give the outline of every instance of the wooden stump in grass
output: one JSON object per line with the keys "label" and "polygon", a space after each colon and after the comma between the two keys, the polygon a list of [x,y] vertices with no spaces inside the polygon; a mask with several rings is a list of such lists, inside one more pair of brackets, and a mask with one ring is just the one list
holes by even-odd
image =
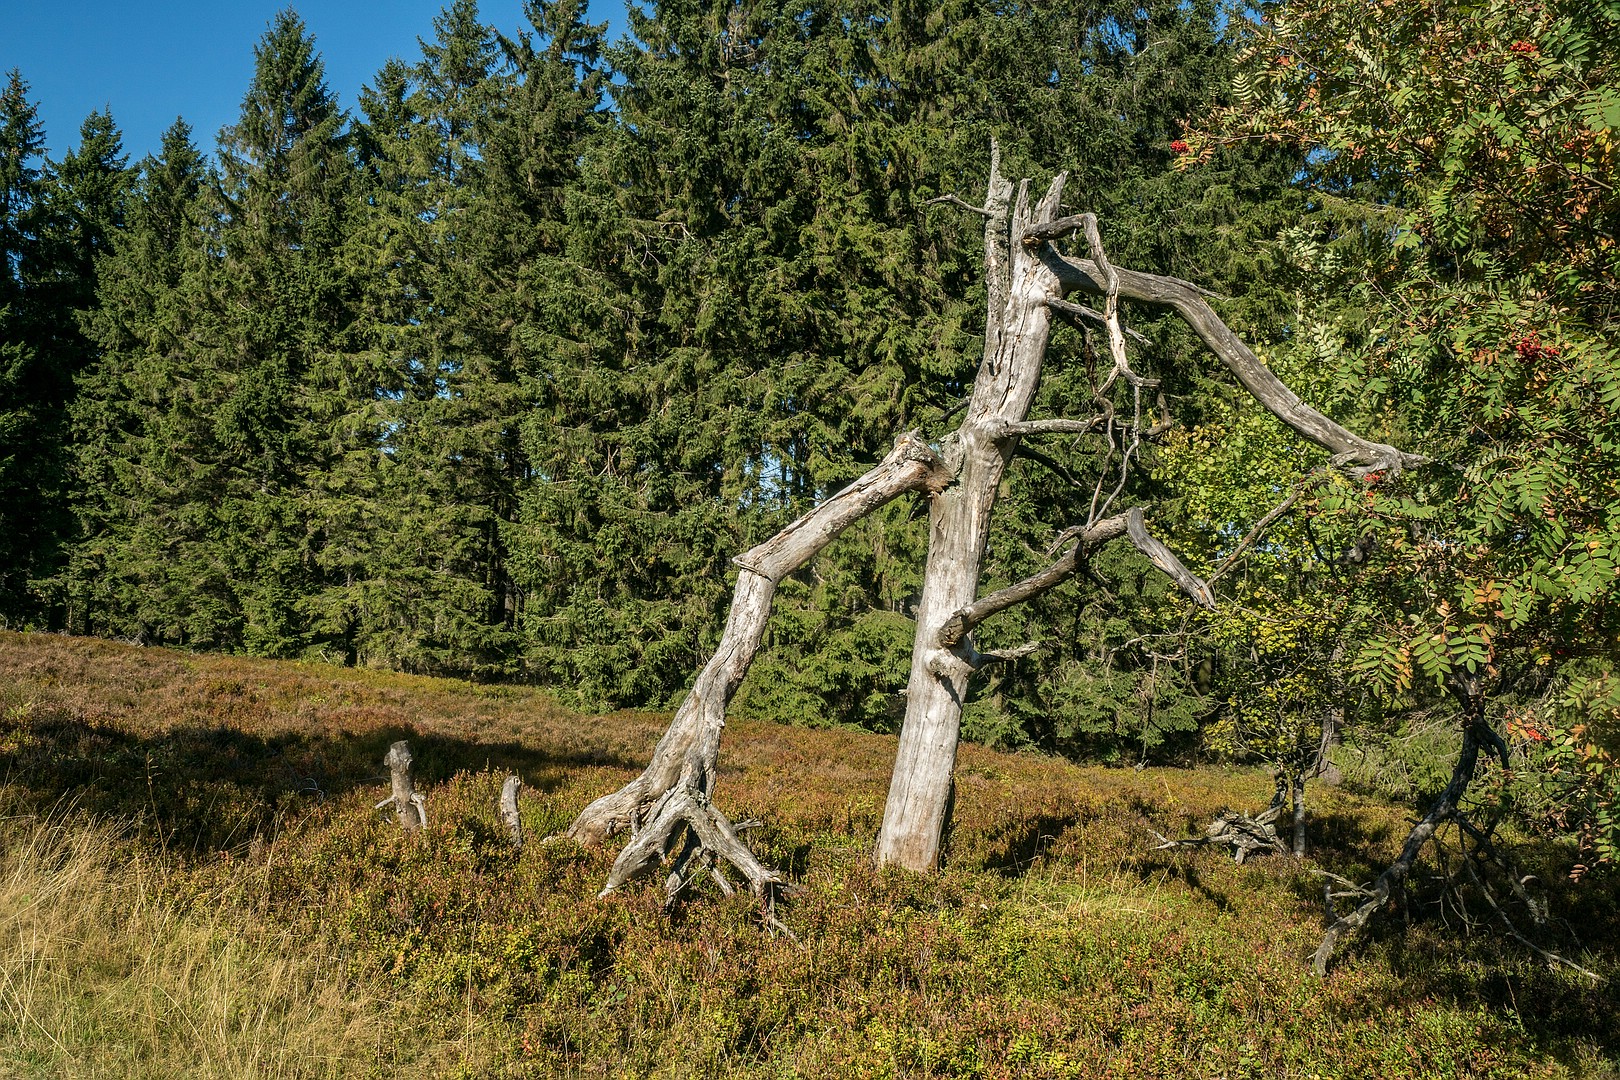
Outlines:
{"label": "wooden stump in grass", "polygon": [[522,849],[524,842],[523,833],[518,804],[518,796],[522,786],[522,780],[516,775],[509,775],[504,782],[499,802],[500,817],[507,828],[511,842],[515,848]]}
{"label": "wooden stump in grass", "polygon": [[384,761],[389,770],[392,794],[389,799],[379,804],[379,808],[392,803],[400,826],[408,833],[416,832],[426,825],[425,801],[422,795],[415,791],[411,774],[412,758],[408,741],[401,740],[393,743]]}

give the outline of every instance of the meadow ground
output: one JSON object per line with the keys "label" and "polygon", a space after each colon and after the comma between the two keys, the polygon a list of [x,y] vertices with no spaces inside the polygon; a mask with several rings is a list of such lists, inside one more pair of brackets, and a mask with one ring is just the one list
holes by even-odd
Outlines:
{"label": "meadow ground", "polygon": [[[1270,780],[1251,769],[1109,769],[964,747],[947,868],[932,878],[873,870],[869,861],[895,742],[883,736],[735,722],[728,730],[717,797],[733,818],[762,818],[750,842],[802,886],[783,913],[797,940],[762,933],[751,902],[710,891],[668,917],[654,885],[596,898],[613,854],[547,841],[587,802],[636,774],[667,718],[649,713],[577,716],[537,691],[320,666],[179,653],[92,640],[0,632],[0,1077],[504,1076],[509,1077],[1611,1077],[1620,1072],[1620,1017],[1615,990],[1487,937],[1465,938],[1439,920],[1392,920],[1350,946],[1326,981],[1306,971],[1322,924],[1320,866],[1359,879],[1393,856],[1408,812],[1346,791],[1314,791],[1311,860],[1261,859],[1239,867],[1216,851],[1155,851],[1150,831],[1192,832],[1222,808],[1263,805]],[[1605,878],[1558,882],[1559,850],[1525,844],[1517,853],[1552,882],[1553,909],[1581,932],[1572,954],[1605,977],[1615,973],[1616,886]],[[411,739],[430,826],[407,837],[374,804],[387,793],[381,757],[399,737]],[[496,817],[496,795],[508,770],[522,775],[527,848],[512,850]]]}

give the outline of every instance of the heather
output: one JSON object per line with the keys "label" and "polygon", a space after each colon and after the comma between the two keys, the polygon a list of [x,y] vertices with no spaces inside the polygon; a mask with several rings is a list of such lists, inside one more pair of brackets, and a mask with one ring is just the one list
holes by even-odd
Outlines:
{"label": "heather", "polygon": [[[705,891],[670,914],[655,883],[597,898],[613,852],[548,840],[586,801],[633,776],[663,726],[658,713],[576,714],[539,691],[297,663],[189,654],[91,640],[7,633],[0,637],[6,815],[0,902],[6,927],[0,1060],[10,1075],[859,1076],[1101,1077],[1106,1076],[1604,1076],[1613,1073],[1613,991],[1491,936],[1463,937],[1422,909],[1379,925],[1322,981],[1306,970],[1321,929],[1321,868],[1362,876],[1386,863],[1406,830],[1405,808],[1346,790],[1325,791],[1312,813],[1310,859],[1258,858],[1240,867],[1219,851],[1157,851],[1150,828],[1186,834],[1221,809],[1262,803],[1272,781],[1250,768],[1106,768],[964,746],[947,865],[936,877],[873,869],[870,857],[895,741],[870,733],[733,722],[719,788],[738,816],[761,819],[749,842],[799,887],[782,911],[792,936],[764,933],[753,901]],[[1570,853],[1524,843],[1521,855],[1545,862],[1554,909],[1580,932],[1582,962],[1611,974],[1614,891],[1606,879],[1556,884],[1556,865]],[[387,792],[381,757],[395,737],[413,740],[429,826],[411,837],[373,806]],[[527,847],[511,849],[494,811],[508,769],[523,776]]]}

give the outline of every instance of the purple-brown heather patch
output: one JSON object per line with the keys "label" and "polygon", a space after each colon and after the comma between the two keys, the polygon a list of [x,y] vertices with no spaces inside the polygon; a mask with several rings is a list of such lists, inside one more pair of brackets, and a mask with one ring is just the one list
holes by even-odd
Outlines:
{"label": "purple-brown heather patch", "polygon": [[[0,632],[0,757],[13,816],[71,804],[71,815],[122,825],[124,857],[158,869],[146,887],[179,912],[240,911],[243,925],[273,925],[332,963],[321,969],[372,1000],[395,1001],[404,1045],[364,1050],[364,1068],[379,1074],[445,1075],[446,1061],[475,1076],[1154,1077],[1425,1077],[1614,1075],[1620,1027],[1613,992],[1492,940],[1463,941],[1419,912],[1358,942],[1326,981],[1306,971],[1322,927],[1320,866],[1354,879],[1391,858],[1405,829],[1405,811],[1346,791],[1312,792],[1312,860],[1261,859],[1239,867],[1216,851],[1155,851],[1150,827],[1171,835],[1198,829],[1219,810],[1263,805],[1270,778],[1251,769],[1113,769],[964,746],[945,868],[933,877],[873,869],[870,859],[896,740],[855,731],[797,729],[739,719],[728,726],[716,798],[733,819],[762,818],[749,842],[800,887],[780,913],[796,939],[764,933],[752,902],[708,889],[670,915],[654,883],[597,899],[613,854],[552,839],[588,801],[637,774],[667,718],[639,711],[586,717],[558,707],[545,692],[306,664],[180,653],[84,639]],[[410,837],[374,806],[388,792],[382,757],[395,739],[410,739],[429,826]],[[1580,895],[1587,966],[1613,972],[1614,890],[1586,882]],[[501,781],[518,772],[528,845],[513,850],[496,811]]]}

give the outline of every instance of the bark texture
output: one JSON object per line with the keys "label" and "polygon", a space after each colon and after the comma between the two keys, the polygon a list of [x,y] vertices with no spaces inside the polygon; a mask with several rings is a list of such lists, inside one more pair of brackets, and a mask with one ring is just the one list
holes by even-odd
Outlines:
{"label": "bark texture", "polygon": [[509,838],[514,847],[521,849],[524,845],[524,837],[518,802],[518,797],[523,785],[521,779],[515,775],[510,775],[504,782],[499,801],[499,811],[501,819],[508,831]]}
{"label": "bark texture", "polygon": [[413,760],[408,741],[402,740],[393,743],[384,760],[389,771],[392,795],[379,806],[393,806],[400,826],[408,833],[417,831],[426,825],[425,800],[421,794],[415,791],[411,769]]}
{"label": "bark texture", "polygon": [[918,610],[906,712],[875,856],[878,862],[927,871],[938,864],[967,684],[978,663],[966,634],[946,634],[946,627],[976,599],[983,553],[1000,482],[1019,442],[1015,426],[1025,420],[1038,387],[1052,320],[1051,302],[1062,298],[1062,281],[1037,255],[1011,238],[1056,218],[1066,177],[1059,174],[1038,204],[1031,205],[1027,180],[1015,196],[994,159],[985,204],[985,257],[989,294],[984,353],[964,420],[954,437],[956,482],[931,501],[928,557]]}

